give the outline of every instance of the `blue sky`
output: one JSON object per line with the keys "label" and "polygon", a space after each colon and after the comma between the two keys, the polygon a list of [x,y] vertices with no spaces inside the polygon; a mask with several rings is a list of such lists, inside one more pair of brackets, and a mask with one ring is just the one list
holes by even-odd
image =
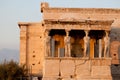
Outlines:
{"label": "blue sky", "polygon": [[51,7],[76,7],[81,8],[79,7],[85,8],[83,7],[88,8],[120,8],[120,0],[0,0],[0,49],[6,48],[13,49],[18,49],[19,51],[19,28],[17,24],[19,22],[40,22],[40,21],[42,18],[42,14],[40,12],[40,3],[44,1],[44,2],[48,2]]}

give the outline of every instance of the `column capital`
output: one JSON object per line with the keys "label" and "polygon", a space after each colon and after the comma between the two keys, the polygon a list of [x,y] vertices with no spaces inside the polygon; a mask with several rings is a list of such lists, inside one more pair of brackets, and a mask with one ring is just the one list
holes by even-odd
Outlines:
{"label": "column capital", "polygon": [[66,36],[69,36],[69,31],[71,31],[71,29],[65,29],[66,33]]}
{"label": "column capital", "polygon": [[71,31],[71,29],[65,29],[66,33],[67,32]]}
{"label": "column capital", "polygon": [[90,30],[84,30],[86,36],[88,36]]}
{"label": "column capital", "polygon": [[50,31],[50,29],[45,29],[45,31],[44,35],[47,36],[49,35]]}
{"label": "column capital", "polygon": [[106,30],[105,31],[105,35],[108,36],[110,31]]}
{"label": "column capital", "polygon": [[89,33],[91,31],[89,30],[85,30],[83,31]]}

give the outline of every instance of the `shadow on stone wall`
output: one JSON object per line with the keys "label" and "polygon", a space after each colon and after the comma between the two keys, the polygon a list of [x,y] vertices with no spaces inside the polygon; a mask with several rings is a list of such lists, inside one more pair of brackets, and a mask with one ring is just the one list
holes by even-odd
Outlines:
{"label": "shadow on stone wall", "polygon": [[[111,72],[112,76],[112,80],[120,80],[120,28],[112,28],[110,35],[111,39],[111,42],[115,42],[116,43],[111,46],[115,46],[114,50],[112,47],[112,55],[111,53],[112,59]],[[116,51],[115,52],[115,50],[116,50]]]}
{"label": "shadow on stone wall", "polygon": [[112,80],[120,80],[120,64],[115,64],[117,65],[113,64],[112,63],[111,68]]}

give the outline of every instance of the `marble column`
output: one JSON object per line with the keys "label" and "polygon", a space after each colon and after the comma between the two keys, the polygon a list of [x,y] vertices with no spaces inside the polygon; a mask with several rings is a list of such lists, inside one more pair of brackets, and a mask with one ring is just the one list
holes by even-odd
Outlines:
{"label": "marble column", "polygon": [[86,57],[89,53],[89,45],[90,37],[88,36],[89,32],[88,30],[83,31],[85,32],[84,43],[84,57]]}
{"label": "marble column", "polygon": [[109,48],[110,44],[109,46],[110,42],[109,31],[105,31],[106,35],[104,38],[104,57],[108,57],[109,55]]}
{"label": "marble column", "polygon": [[99,39],[99,58],[103,57],[102,56],[102,41],[103,40]]}
{"label": "marble column", "polygon": [[51,56],[50,51],[50,47],[51,37],[49,35],[50,30],[45,30],[45,35],[44,33],[45,37],[44,35],[45,39],[44,42],[45,40],[45,57],[50,57]]}
{"label": "marble column", "polygon": [[51,57],[54,57],[55,55],[55,41],[52,37],[51,42]]}
{"label": "marble column", "polygon": [[71,30],[66,30],[66,36],[64,38],[65,50],[65,57],[70,57],[71,55],[71,54],[70,41],[69,31]]}

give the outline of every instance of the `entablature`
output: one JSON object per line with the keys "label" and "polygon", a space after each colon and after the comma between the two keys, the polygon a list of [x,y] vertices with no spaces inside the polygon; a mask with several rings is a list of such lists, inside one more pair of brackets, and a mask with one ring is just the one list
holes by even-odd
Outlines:
{"label": "entablature", "polygon": [[44,20],[44,23],[47,29],[69,29],[67,28],[72,29],[87,30],[105,30],[110,31],[111,29],[111,25],[113,22],[113,20],[80,20],[66,19],[54,20],[56,19],[46,19],[48,20]]}
{"label": "entablature", "polygon": [[27,26],[25,27],[29,26],[38,25],[42,25],[42,23],[40,22],[18,22],[18,26],[20,27],[23,26]]}

